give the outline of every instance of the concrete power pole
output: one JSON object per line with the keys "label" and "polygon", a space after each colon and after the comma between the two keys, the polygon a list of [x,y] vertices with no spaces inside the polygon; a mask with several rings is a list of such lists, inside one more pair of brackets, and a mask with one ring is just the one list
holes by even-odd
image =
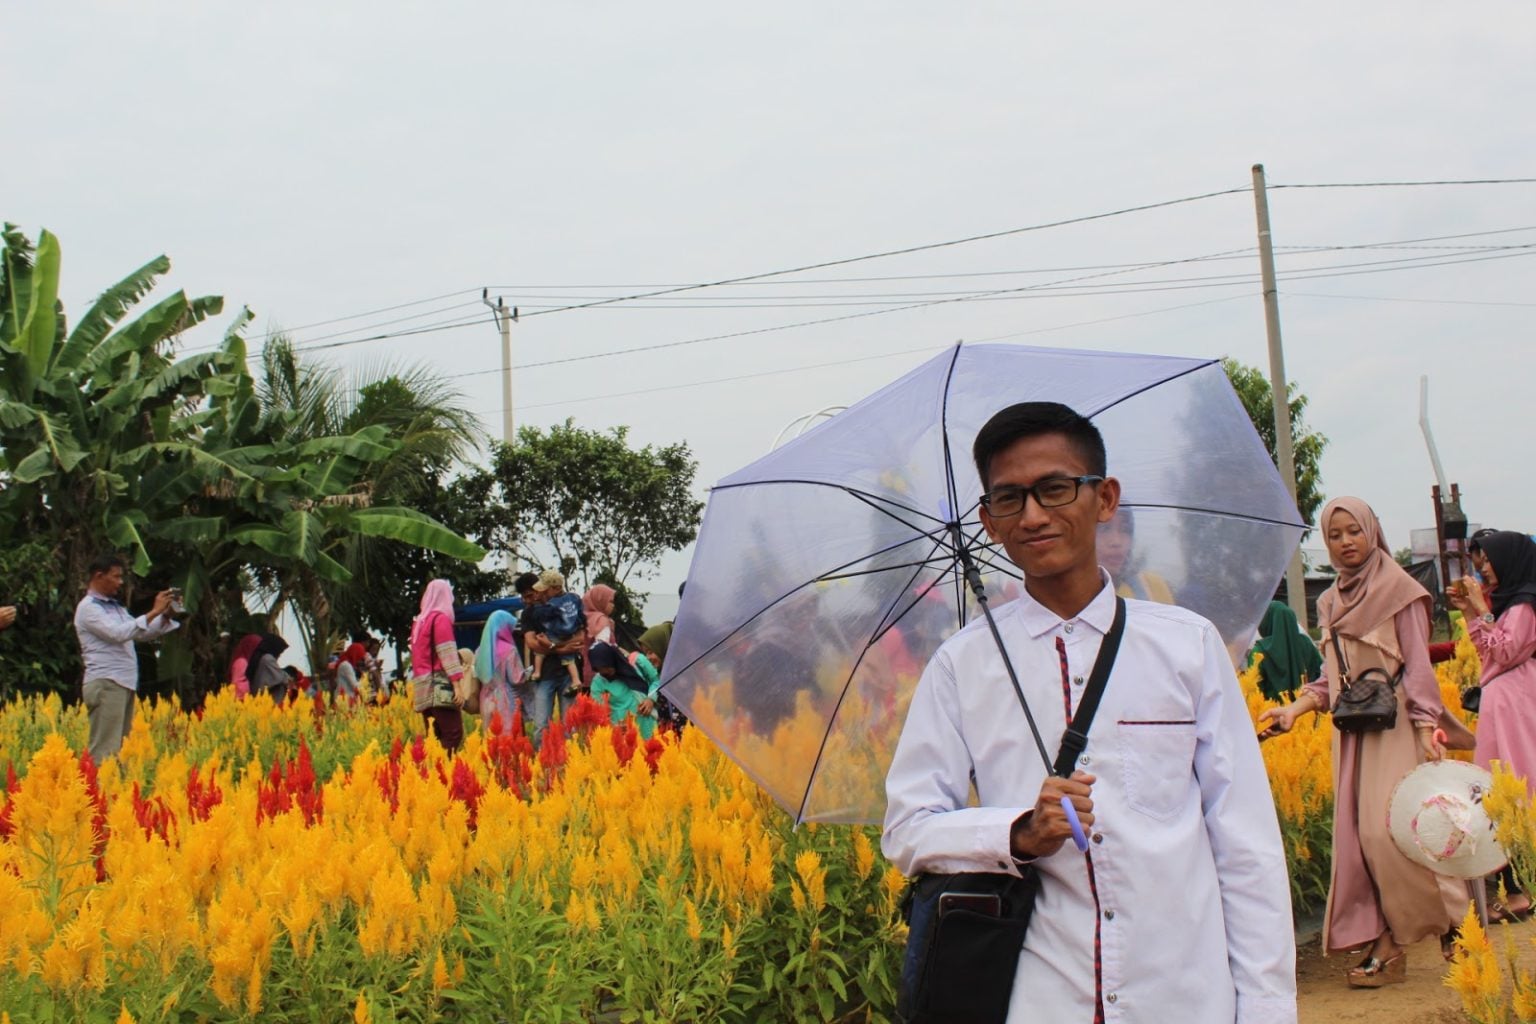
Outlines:
{"label": "concrete power pole", "polygon": [[[1298,499],[1287,381],[1284,364],[1272,241],[1263,164],[1256,164],[1251,168],[1256,212],[1274,418],[1276,430],[1276,457],[1282,479],[1293,500]],[[1288,603],[1304,629],[1308,624],[1303,566],[1299,546],[1287,568],[1286,579]]]}
{"label": "concrete power pole", "polygon": [[482,301],[494,311],[501,336],[503,413],[503,441],[510,446],[514,441],[513,393],[511,347],[511,323],[517,319],[517,308],[508,309],[503,298],[499,296],[494,304],[488,299],[488,289],[482,289]]}

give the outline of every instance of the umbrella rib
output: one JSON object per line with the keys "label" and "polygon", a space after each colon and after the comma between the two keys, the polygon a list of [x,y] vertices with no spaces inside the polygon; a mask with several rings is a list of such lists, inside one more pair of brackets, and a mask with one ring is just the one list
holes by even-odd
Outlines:
{"label": "umbrella rib", "polygon": [[1223,517],[1262,524],[1288,527],[1300,529],[1308,529],[1306,524],[1275,519],[1267,517],[1216,509],[1182,505],[1153,503],[1138,503],[1125,503],[1123,507],[1149,509],[1160,509]]}
{"label": "umbrella rib", "polygon": [[1180,371],[1164,378],[1145,385],[1112,401],[1091,413],[1085,414],[1087,419],[1092,419],[1127,401],[1156,388],[1193,373],[1197,372],[1215,364],[1219,361],[1212,359]]}
{"label": "umbrella rib", "polygon": [[948,402],[954,374],[963,343],[957,342],[954,348],[949,367],[946,373],[941,405],[941,435],[945,465],[946,488],[950,507],[948,511],[950,515],[958,516],[958,498],[947,420]]}
{"label": "umbrella rib", "polygon": [[868,559],[877,557],[926,537],[933,540],[932,535],[924,533],[904,540],[837,566],[818,576],[811,578],[787,591],[767,604],[724,634],[713,644],[680,669],[677,673],[671,674],[660,684],[663,689],[680,677],[705,658],[712,654],[754,621],[784,601],[808,587],[821,581],[824,576],[840,572]]}
{"label": "umbrella rib", "polygon": [[[858,578],[890,571],[917,567],[920,571],[922,567],[952,562],[955,556],[951,554],[938,556],[932,555],[923,560],[902,563],[870,569],[818,577],[817,582]],[[941,542],[935,545],[935,551],[943,544]]]}
{"label": "umbrella rib", "polygon": [[[827,720],[828,724],[818,748],[818,752],[808,775],[800,806],[796,815],[796,825],[802,822],[813,790],[820,765],[842,704],[867,653],[884,633],[905,615],[905,611],[888,625],[882,628],[885,618],[889,616],[891,608],[877,622],[875,633],[856,658],[830,715]],[[908,583],[898,591],[897,601],[892,603],[892,608],[900,601],[899,595],[907,590],[921,572],[921,564],[914,572]],[[937,551],[945,542],[942,537],[937,539],[933,551]],[[924,597],[919,594],[907,611]]]}
{"label": "umbrella rib", "polygon": [[[825,481],[793,478],[777,478],[728,484],[716,484],[710,492],[778,484],[797,484],[833,488],[867,500],[871,503],[882,502],[936,523],[945,522],[936,516],[881,495],[873,494],[848,485]],[[881,509],[889,514],[889,510]]]}
{"label": "umbrella rib", "polygon": [[[908,522],[888,509],[871,500],[871,496],[855,489],[845,489],[851,496],[875,510],[901,523],[911,529],[916,530],[926,536],[933,536],[947,529],[947,524],[941,524],[937,529],[924,531],[920,525]],[[898,504],[897,507],[907,511],[915,511]],[[934,517],[933,522],[941,522]]]}
{"label": "umbrella rib", "polygon": [[[878,620],[875,633],[871,638],[869,645],[876,643],[919,602],[932,590],[938,586],[953,567],[954,555],[948,555],[943,557],[950,562],[934,581],[923,589],[913,600],[911,604],[892,620],[889,616],[900,602],[902,594],[908,591],[921,573],[921,567],[915,570],[905,585],[896,592],[896,597]],[[934,553],[945,543],[940,539],[935,545]],[[934,557],[931,551],[930,560]]]}

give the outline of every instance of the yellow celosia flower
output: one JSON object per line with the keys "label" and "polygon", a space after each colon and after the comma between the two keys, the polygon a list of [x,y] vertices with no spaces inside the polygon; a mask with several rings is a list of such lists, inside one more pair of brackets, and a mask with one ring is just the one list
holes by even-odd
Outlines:
{"label": "yellow celosia flower", "polygon": [[364,993],[360,991],[358,998],[354,1007],[353,1016],[354,1024],[371,1024],[371,1014]]}
{"label": "yellow celosia flower", "polygon": [[702,939],[702,923],[699,917],[696,906],[691,899],[685,899],[684,904],[686,916],[686,930],[689,937],[695,944]]}
{"label": "yellow celosia flower", "polygon": [[434,993],[441,991],[449,985],[449,973],[441,947],[439,948],[433,965],[432,986]]}
{"label": "yellow celosia flower", "polygon": [[805,850],[795,858],[795,866],[797,874],[804,887],[806,899],[813,910],[819,912],[824,908],[826,903],[825,884],[825,870],[821,865],[820,856],[813,850]]}
{"label": "yellow celosia flower", "polygon": [[116,1020],[115,1024],[136,1024],[135,1019],[126,1006],[126,1001],[122,1001],[120,1012]]}
{"label": "yellow celosia flower", "polygon": [[1508,1016],[1502,1011],[1503,982],[1497,957],[1474,908],[1470,908],[1462,922],[1452,965],[1447,974],[1445,984],[1456,991],[1467,1014],[1475,1020],[1505,1020]]}
{"label": "yellow celosia flower", "polygon": [[854,869],[857,876],[861,879],[867,878],[874,865],[875,859],[875,853],[867,835],[862,829],[856,829],[853,834],[852,844]]}

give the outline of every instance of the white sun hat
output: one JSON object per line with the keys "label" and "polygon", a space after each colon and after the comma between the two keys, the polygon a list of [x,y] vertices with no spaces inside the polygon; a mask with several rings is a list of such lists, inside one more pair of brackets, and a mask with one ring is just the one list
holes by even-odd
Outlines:
{"label": "white sun hat", "polygon": [[1439,874],[1462,879],[1480,878],[1503,867],[1509,859],[1495,838],[1494,827],[1481,802],[1493,783],[1488,771],[1466,762],[1444,760],[1422,764],[1404,776],[1395,787],[1389,805],[1387,826],[1396,845],[1405,857]]}

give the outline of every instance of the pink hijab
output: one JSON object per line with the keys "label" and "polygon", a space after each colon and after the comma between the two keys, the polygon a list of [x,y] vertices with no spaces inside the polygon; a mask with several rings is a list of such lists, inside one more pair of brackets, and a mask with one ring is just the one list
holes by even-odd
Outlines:
{"label": "pink hijab", "polygon": [[[616,592],[611,586],[598,584],[587,590],[582,599],[583,608],[586,614],[586,627],[588,638],[593,643],[601,641],[616,643],[616,634],[612,617],[615,605]],[[606,639],[603,634],[606,629],[607,633]]]}
{"label": "pink hijab", "polygon": [[440,579],[432,579],[427,585],[422,595],[419,614],[414,620],[412,630],[412,644],[416,642],[432,612],[439,612],[445,614],[451,622],[453,618],[453,590],[450,582]]}
{"label": "pink hijab", "polygon": [[1317,605],[1319,623],[1323,628],[1358,639],[1414,603],[1423,601],[1426,616],[1430,609],[1430,597],[1427,591],[1394,561],[1385,541],[1378,518],[1369,505],[1359,498],[1345,497],[1328,502],[1319,521],[1325,537],[1334,512],[1343,512],[1359,524],[1371,549],[1369,556],[1360,566],[1351,569],[1332,563],[1338,572],[1337,583],[1318,598]]}

